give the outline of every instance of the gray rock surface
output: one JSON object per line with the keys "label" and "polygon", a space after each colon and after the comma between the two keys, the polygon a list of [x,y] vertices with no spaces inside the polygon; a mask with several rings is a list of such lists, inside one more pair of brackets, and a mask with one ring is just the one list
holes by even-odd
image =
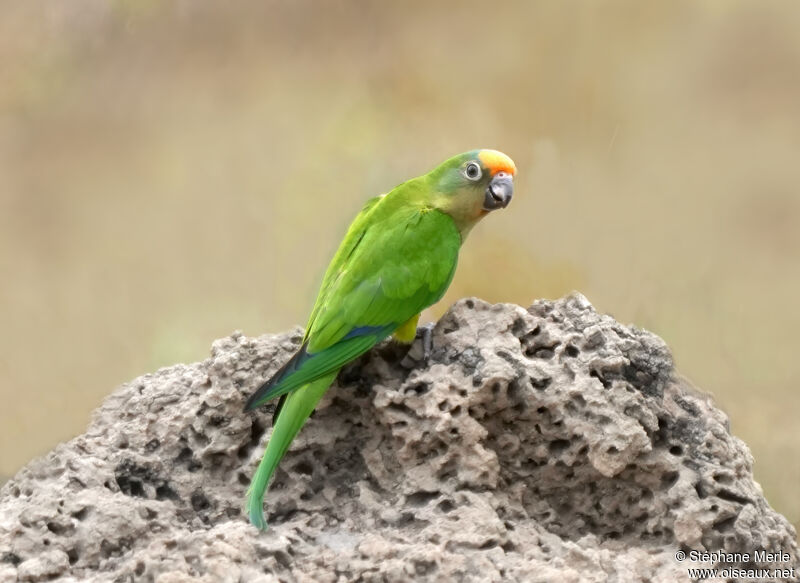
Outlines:
{"label": "gray rock surface", "polygon": [[271,407],[248,415],[241,411],[248,394],[292,355],[302,337],[300,331],[254,339],[237,334],[214,343],[211,357],[203,362],[165,368],[121,386],[97,410],[87,432],[26,466],[0,490],[0,581],[265,581],[329,582],[344,581],[688,581],[687,567],[715,565],[675,561],[676,551],[789,552],[789,562],[757,563],[770,568],[797,568],[796,534],[788,522],[769,507],[752,476],[752,459],[744,443],[730,434],[726,417],[675,373],[668,349],[658,337],[597,314],[585,298],[576,294],[555,302],[537,301],[530,309],[469,299],[456,303],[434,328],[434,352],[428,364],[418,362],[419,343],[409,351],[387,342],[344,370],[282,462],[266,502],[270,530],[262,534],[248,524],[242,510],[246,489],[269,434]]}

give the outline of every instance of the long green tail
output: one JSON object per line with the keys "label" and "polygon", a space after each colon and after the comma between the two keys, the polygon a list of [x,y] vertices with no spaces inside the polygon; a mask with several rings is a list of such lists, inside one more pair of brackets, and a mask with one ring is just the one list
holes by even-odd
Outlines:
{"label": "long green tail", "polygon": [[294,390],[288,395],[279,414],[265,452],[248,489],[246,504],[250,522],[261,530],[267,530],[267,525],[263,513],[263,499],[270,479],[292,441],[311,413],[322,396],[336,377],[338,370]]}

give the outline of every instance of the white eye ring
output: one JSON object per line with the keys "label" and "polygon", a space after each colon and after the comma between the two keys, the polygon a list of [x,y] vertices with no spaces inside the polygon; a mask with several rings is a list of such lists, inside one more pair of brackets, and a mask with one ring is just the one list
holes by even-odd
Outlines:
{"label": "white eye ring", "polygon": [[479,165],[475,162],[469,162],[465,167],[464,174],[468,179],[472,181],[476,181],[480,179],[482,175],[482,171]]}

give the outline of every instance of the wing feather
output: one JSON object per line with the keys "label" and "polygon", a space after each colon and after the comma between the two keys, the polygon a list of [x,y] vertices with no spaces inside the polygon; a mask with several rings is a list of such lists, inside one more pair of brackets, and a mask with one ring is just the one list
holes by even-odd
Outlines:
{"label": "wing feather", "polygon": [[423,309],[439,300],[449,285],[455,270],[461,239],[452,219],[439,211],[416,208],[392,214],[385,220],[359,220],[376,208],[377,199],[372,199],[353,224],[327,272],[306,330],[302,349],[277,373],[251,396],[247,408],[252,409],[269,399],[285,394],[336,370],[365,352]]}

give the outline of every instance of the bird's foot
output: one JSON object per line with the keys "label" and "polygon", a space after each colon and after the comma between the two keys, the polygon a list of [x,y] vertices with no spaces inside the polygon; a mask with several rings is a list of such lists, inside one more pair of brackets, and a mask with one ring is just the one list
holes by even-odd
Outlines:
{"label": "bird's foot", "polygon": [[[401,364],[405,369],[412,369],[427,365],[432,355],[434,322],[416,327],[415,336],[406,354],[402,359]],[[416,341],[421,339],[421,343]]]}
{"label": "bird's foot", "polygon": [[423,362],[427,364],[429,361],[432,353],[433,343],[433,330],[435,326],[435,322],[430,322],[422,326],[419,326],[416,331],[416,338],[422,338],[422,343],[423,353],[422,358]]}

